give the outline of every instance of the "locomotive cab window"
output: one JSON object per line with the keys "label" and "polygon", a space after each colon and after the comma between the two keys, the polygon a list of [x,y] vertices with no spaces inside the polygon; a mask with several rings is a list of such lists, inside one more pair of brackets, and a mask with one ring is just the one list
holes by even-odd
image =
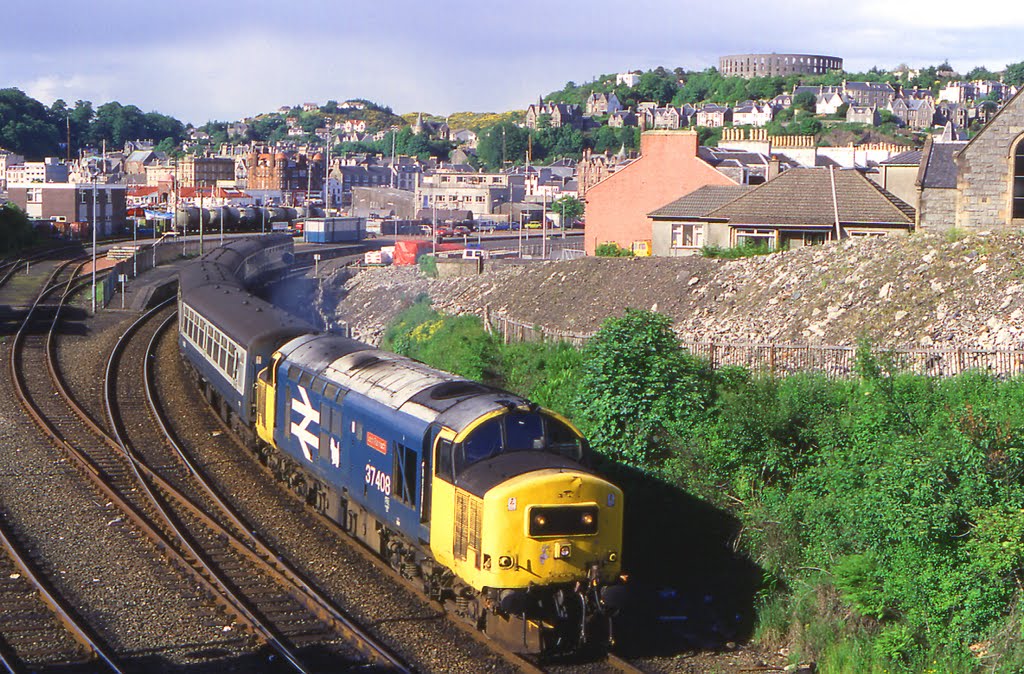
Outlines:
{"label": "locomotive cab window", "polygon": [[[530,451],[558,454],[575,461],[582,461],[584,457],[584,445],[582,440],[568,425],[554,417],[540,412],[528,412],[514,411],[486,421],[470,432],[468,436],[454,447],[453,467],[456,474],[474,464],[502,453]],[[439,475],[441,465],[439,456]]]}

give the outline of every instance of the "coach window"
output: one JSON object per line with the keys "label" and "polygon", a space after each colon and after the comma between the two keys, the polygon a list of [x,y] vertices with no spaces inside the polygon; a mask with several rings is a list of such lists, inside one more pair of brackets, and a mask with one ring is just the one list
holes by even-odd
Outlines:
{"label": "coach window", "polygon": [[1017,144],[1013,160],[1013,192],[1012,215],[1013,219],[1024,219],[1024,137],[1022,137]]}

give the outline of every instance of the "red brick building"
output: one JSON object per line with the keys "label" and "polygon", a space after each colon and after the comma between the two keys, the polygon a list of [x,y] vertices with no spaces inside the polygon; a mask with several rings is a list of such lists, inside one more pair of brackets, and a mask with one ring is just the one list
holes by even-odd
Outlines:
{"label": "red brick building", "polygon": [[650,242],[652,238],[651,222],[647,214],[704,185],[733,185],[738,184],[698,157],[698,139],[695,131],[651,131],[641,134],[641,157],[594,186],[586,192],[585,221],[585,250],[588,255],[593,255],[597,246],[604,243],[615,243],[624,248],[630,248],[633,243],[641,241]]}

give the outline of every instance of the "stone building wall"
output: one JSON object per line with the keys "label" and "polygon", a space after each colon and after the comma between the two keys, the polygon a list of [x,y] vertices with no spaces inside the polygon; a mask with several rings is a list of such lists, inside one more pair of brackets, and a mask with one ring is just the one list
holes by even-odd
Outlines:
{"label": "stone building wall", "polygon": [[917,227],[922,229],[945,230],[951,229],[956,225],[957,195],[957,190],[951,189],[935,189],[921,190],[919,198]]}
{"label": "stone building wall", "polygon": [[957,156],[959,197],[957,201],[955,222],[958,228],[984,228],[1000,226],[1024,225],[1024,219],[1013,220],[1011,208],[1013,156],[1019,142],[1024,142],[1024,100],[1020,93],[1010,100],[975,138]]}
{"label": "stone building wall", "polygon": [[771,76],[782,76],[794,74],[822,74],[843,69],[843,59],[834,56],[803,54],[773,54],[744,54],[723,56],[719,58],[719,71],[726,76],[735,76],[747,78]]}

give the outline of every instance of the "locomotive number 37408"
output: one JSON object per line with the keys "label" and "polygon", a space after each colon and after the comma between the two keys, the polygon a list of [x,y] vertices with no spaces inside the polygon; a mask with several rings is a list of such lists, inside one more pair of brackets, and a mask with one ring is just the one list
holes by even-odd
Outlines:
{"label": "locomotive number 37408", "polygon": [[365,468],[365,483],[375,488],[386,495],[390,494],[391,488],[391,476],[383,471],[368,463]]}

